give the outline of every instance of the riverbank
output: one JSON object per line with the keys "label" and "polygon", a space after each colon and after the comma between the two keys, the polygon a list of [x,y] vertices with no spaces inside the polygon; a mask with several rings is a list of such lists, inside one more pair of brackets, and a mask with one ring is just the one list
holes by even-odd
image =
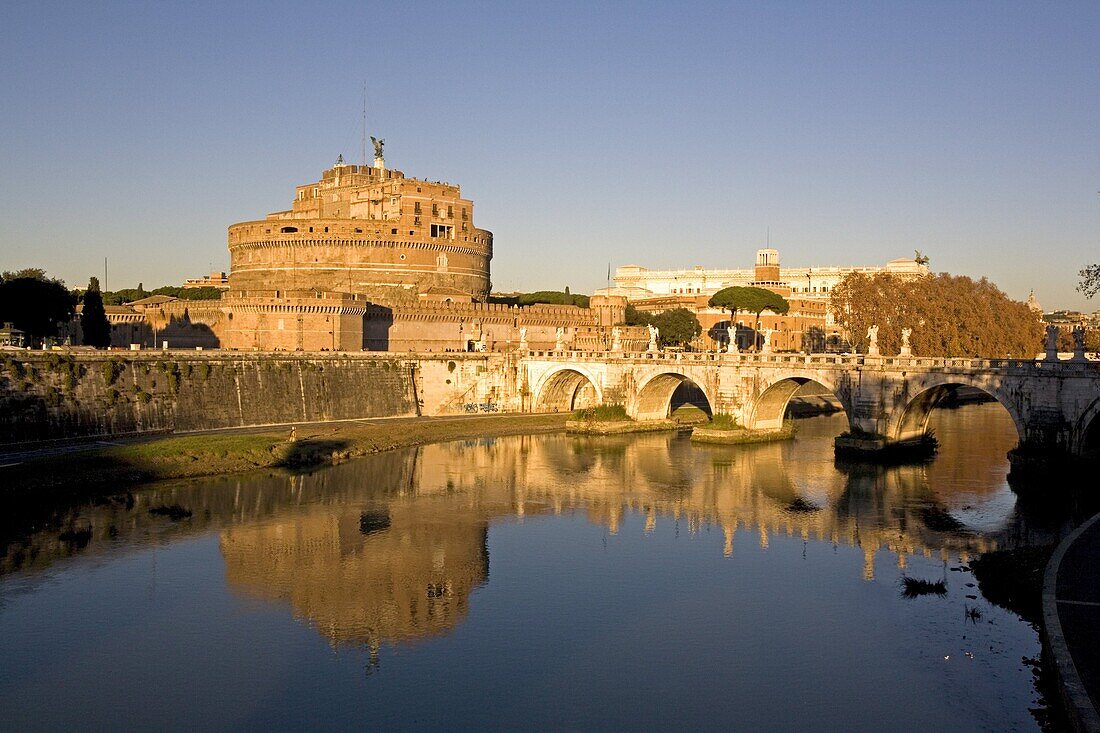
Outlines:
{"label": "riverbank", "polygon": [[0,468],[0,494],[5,498],[33,498],[71,493],[87,494],[107,488],[114,490],[153,481],[227,474],[266,468],[321,465],[404,447],[456,440],[563,431],[568,413],[539,415],[509,414],[447,418],[420,418],[311,424],[296,429],[292,439],[290,426],[235,432],[166,437],[120,445],[110,445],[63,456],[47,455]]}
{"label": "riverbank", "polygon": [[1097,706],[1100,701],[1100,586],[1097,569],[1100,558],[1100,513],[1080,526],[1059,545],[1047,566],[1043,582],[1042,609],[1044,633],[1056,666],[1059,686],[1074,730],[1090,733],[1100,732],[1100,713]]}

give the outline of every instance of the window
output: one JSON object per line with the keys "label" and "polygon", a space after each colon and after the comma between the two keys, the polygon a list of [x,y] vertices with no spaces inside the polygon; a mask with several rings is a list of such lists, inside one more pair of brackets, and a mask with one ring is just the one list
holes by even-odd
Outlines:
{"label": "window", "polygon": [[320,188],[317,187],[313,188],[313,198],[318,198],[319,196],[319,189]]}
{"label": "window", "polygon": [[391,231],[391,235],[397,235],[398,231],[396,228],[392,228]]}
{"label": "window", "polygon": [[294,233],[298,232],[298,228],[291,226],[282,227],[280,231],[283,233]]}
{"label": "window", "polygon": [[421,203],[417,201],[414,205],[414,213],[417,214],[421,214],[422,212]]}
{"label": "window", "polygon": [[297,198],[300,201],[304,200],[305,196],[305,192],[304,190],[300,190],[299,189]]}
{"label": "window", "polygon": [[449,239],[453,238],[453,226],[448,225],[432,224],[431,227],[431,237],[436,238],[444,238]]}
{"label": "window", "polygon": [[419,216],[415,216],[414,219],[414,225],[420,226],[421,222],[421,217]]}
{"label": "window", "polygon": [[468,218],[467,210],[466,207],[462,207],[461,212],[461,217],[463,221],[466,221]]}
{"label": "window", "polygon": [[452,205],[448,205],[447,210],[447,218],[449,219],[453,218],[453,207]]}
{"label": "window", "polygon": [[432,215],[433,217],[437,217],[439,213],[438,205],[434,203],[433,202],[432,209]]}

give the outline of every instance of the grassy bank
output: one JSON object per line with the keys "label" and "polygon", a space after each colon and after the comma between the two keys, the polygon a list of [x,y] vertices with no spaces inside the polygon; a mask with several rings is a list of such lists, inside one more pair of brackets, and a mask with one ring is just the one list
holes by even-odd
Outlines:
{"label": "grassy bank", "polygon": [[452,419],[426,419],[379,421],[375,423],[345,422],[305,427],[297,431],[296,440],[290,440],[289,428],[261,429],[246,433],[222,433],[162,438],[144,442],[112,446],[67,455],[38,458],[0,469],[4,497],[47,494],[125,489],[128,485],[160,480],[225,474],[272,467],[299,467],[323,464],[404,447],[462,439],[560,431],[564,428],[567,415],[498,415]]}

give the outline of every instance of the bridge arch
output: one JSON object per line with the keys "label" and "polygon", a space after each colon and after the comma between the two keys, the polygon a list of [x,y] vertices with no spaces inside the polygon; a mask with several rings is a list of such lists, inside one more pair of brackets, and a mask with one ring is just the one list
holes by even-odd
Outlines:
{"label": "bridge arch", "polygon": [[680,387],[686,383],[692,385],[700,391],[705,399],[707,416],[713,414],[714,401],[703,384],[683,373],[669,371],[653,373],[638,384],[634,404],[634,417],[638,420],[655,420],[669,417],[673,396]]}
{"label": "bridge arch", "polygon": [[779,378],[766,387],[756,398],[746,416],[745,426],[750,429],[765,430],[776,430],[782,428],[787,408],[791,400],[799,389],[810,383],[820,386],[839,401],[850,425],[851,419],[849,408],[839,396],[835,387],[811,377],[792,375]]}
{"label": "bridge arch", "polygon": [[596,379],[582,367],[572,366],[552,370],[544,375],[535,387],[533,404],[536,412],[565,412],[602,404],[603,400],[602,392]]}
{"label": "bridge arch", "polygon": [[1077,455],[1100,459],[1100,398],[1098,398],[1086,409],[1077,422],[1073,432],[1074,441],[1071,447],[1072,452]]}
{"label": "bridge arch", "polygon": [[1026,435],[1025,424],[1011,402],[1007,401],[994,389],[959,381],[951,381],[939,383],[926,387],[910,398],[902,409],[895,410],[895,414],[891,417],[886,435],[891,441],[902,442],[916,439],[924,435],[934,409],[950,396],[961,386],[979,390],[993,398],[1010,416],[1016,429],[1018,440],[1023,441]]}

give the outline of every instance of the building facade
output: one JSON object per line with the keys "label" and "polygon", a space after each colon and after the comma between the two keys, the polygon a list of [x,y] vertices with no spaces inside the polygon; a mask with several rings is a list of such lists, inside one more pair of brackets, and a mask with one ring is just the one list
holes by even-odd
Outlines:
{"label": "building facade", "polygon": [[617,291],[626,295],[632,302],[665,295],[711,295],[721,289],[733,286],[747,286],[760,279],[758,273],[762,257],[768,256],[766,277],[787,288],[792,295],[806,298],[828,300],[829,295],[839,282],[850,274],[859,273],[870,275],[887,273],[903,277],[918,277],[930,274],[927,266],[912,259],[903,258],[892,260],[883,266],[839,267],[781,267],[777,250],[769,248],[758,250],[757,267],[736,269],[707,269],[700,267],[677,270],[652,270],[636,265],[627,265],[616,268],[613,280]]}
{"label": "building facade", "polygon": [[[732,336],[740,349],[762,348],[766,332],[769,349],[776,351],[821,351],[844,348],[845,336],[836,323],[829,305],[832,291],[847,275],[888,273],[899,277],[912,278],[928,275],[929,269],[915,259],[896,259],[880,267],[782,267],[777,249],[765,248],[757,251],[755,267],[738,269],[714,269],[652,270],[636,265],[617,267],[614,277],[615,287],[596,292],[623,296],[638,310],[654,313],[675,308],[686,308],[695,312],[703,331],[696,345],[704,349],[727,348]],[[735,286],[764,288],[780,294],[788,301],[790,308],[786,314],[762,313],[758,322],[755,314],[741,313],[734,320],[729,312],[709,306],[710,296],[722,289]]]}

